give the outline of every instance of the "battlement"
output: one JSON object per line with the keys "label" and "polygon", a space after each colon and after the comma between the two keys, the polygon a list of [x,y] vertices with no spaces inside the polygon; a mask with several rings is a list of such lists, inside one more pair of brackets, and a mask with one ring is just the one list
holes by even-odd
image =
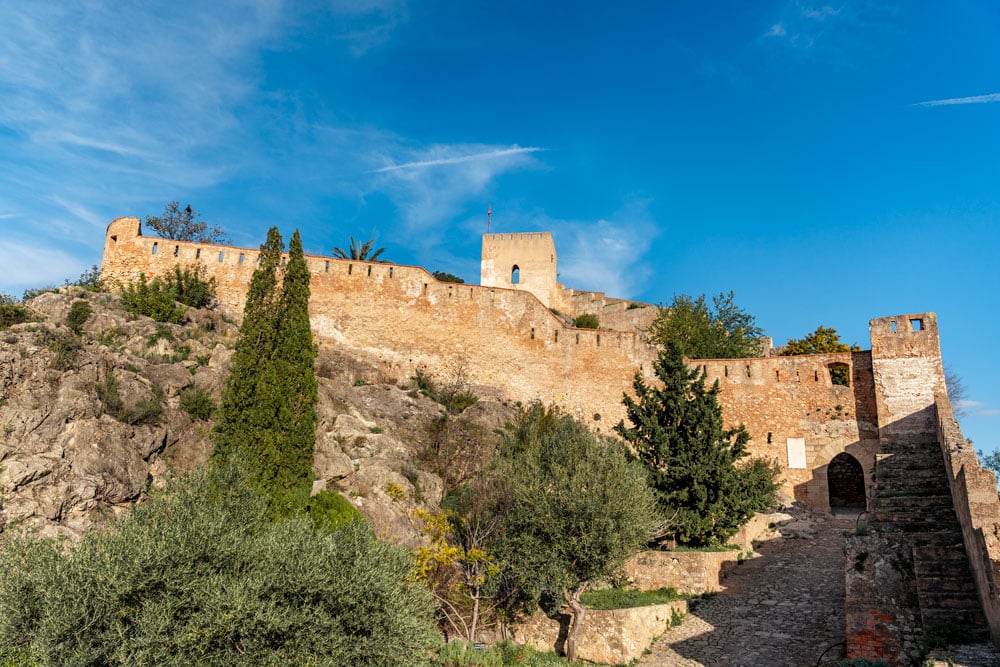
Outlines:
{"label": "battlement", "polygon": [[[488,234],[483,237],[483,275],[493,280],[474,285],[439,282],[422,267],[309,255],[305,258],[312,274],[310,313],[318,344],[342,346],[373,359],[387,376],[406,379],[420,366],[440,370],[461,361],[473,383],[501,388],[510,400],[553,402],[604,432],[625,416],[621,396],[629,391],[636,371],[650,379],[657,350],[642,333],[658,310],[653,306],[567,289],[555,282],[556,255],[552,235],[544,231],[514,234]],[[873,351],[752,359],[690,361],[704,368],[709,382],[719,381],[723,415],[728,424],[744,423],[751,435],[750,453],[778,460],[785,469],[785,488],[817,508],[830,507],[825,467],[837,454],[850,453],[867,471],[873,467],[880,423],[873,380],[873,363],[925,363],[911,355],[935,353],[938,327],[933,313],[872,320]],[[176,265],[198,265],[215,280],[221,308],[239,318],[252,272],[258,264],[259,250],[142,236],[137,218],[120,218],[109,224],[101,273],[110,284],[166,274]],[[574,302],[564,313],[594,312],[604,325],[619,324],[617,329],[575,329],[553,314],[545,298]],[[517,266],[517,283],[506,279]]]}

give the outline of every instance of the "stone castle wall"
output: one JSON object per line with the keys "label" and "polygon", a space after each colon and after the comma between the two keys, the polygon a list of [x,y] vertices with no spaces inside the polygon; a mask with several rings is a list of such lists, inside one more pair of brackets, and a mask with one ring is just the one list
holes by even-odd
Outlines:
{"label": "stone castle wall", "polygon": [[[599,310],[603,325],[619,321],[623,330],[571,328],[555,316],[528,287],[550,285],[542,275],[556,260],[551,234],[532,234],[484,236],[484,257],[504,264],[497,281],[507,274],[506,263],[519,262],[522,280],[519,289],[439,282],[420,267],[306,256],[312,275],[311,319],[319,344],[343,346],[378,361],[388,377],[406,379],[421,365],[431,370],[461,367],[471,382],[501,388],[510,400],[527,402],[536,398],[559,405],[605,434],[624,416],[621,400],[637,371],[650,378],[656,353],[641,331],[655,315],[656,307],[628,308],[628,302],[593,292],[576,292],[555,284],[554,298],[574,299],[576,312]],[[785,490],[818,509],[829,509],[825,466],[840,452],[848,452],[862,464],[868,484],[878,438],[870,352],[753,359],[691,361],[704,367],[709,381],[720,381],[720,401],[727,424],[745,423],[752,437],[750,452],[776,460],[784,469]],[[240,317],[249,280],[258,260],[257,250],[142,236],[138,218],[119,218],[108,226],[101,276],[110,281],[128,282],[144,272],[149,277],[165,274],[177,264],[200,264],[215,279],[221,308]],[[848,387],[832,384],[829,366],[835,363],[848,365],[851,379]],[[529,257],[512,252],[524,245]]]}

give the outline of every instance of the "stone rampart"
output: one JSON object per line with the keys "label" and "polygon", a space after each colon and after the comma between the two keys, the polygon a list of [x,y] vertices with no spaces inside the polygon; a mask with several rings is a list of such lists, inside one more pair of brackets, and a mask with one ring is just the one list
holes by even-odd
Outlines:
{"label": "stone rampart", "polygon": [[952,497],[977,592],[993,642],[1000,646],[1000,498],[997,493],[996,478],[993,472],[980,466],[973,447],[962,433],[953,415],[946,393],[939,393],[936,400],[937,432],[949,479]]}
{"label": "stone rampart", "polygon": [[[878,424],[875,406],[871,354],[866,352],[843,353],[747,359],[691,360],[691,364],[702,367],[709,383],[718,381],[720,388],[719,398],[726,424],[744,424],[751,435],[750,450],[753,455],[775,460],[784,468],[785,488],[794,492],[795,498],[816,509],[830,510],[827,467],[838,454],[846,452],[860,463],[869,497],[875,453],[878,448]],[[835,384],[830,369],[845,367],[849,385]]]}
{"label": "stone rampart", "polygon": [[[423,268],[386,263],[371,263],[317,256],[305,257],[312,273],[310,310],[313,328],[320,345],[341,345],[375,359],[390,378],[407,379],[420,366],[438,370],[461,364],[469,382],[503,388],[508,399],[526,402],[537,398],[546,403],[555,403],[605,433],[624,416],[621,398],[637,370],[650,371],[655,352],[636,332],[568,328],[529,291],[439,282]],[[105,280],[127,282],[143,273],[150,277],[166,274],[177,264],[202,266],[216,281],[217,294],[223,310],[240,317],[250,276],[258,263],[258,250],[141,236],[138,218],[120,218],[109,224],[102,267]]]}
{"label": "stone rampart", "polygon": [[[461,367],[470,383],[500,388],[508,400],[555,403],[605,434],[623,417],[622,394],[629,391],[636,371],[650,379],[656,350],[640,331],[657,310],[652,307],[628,309],[628,301],[606,298],[602,293],[570,291],[555,283],[551,267],[556,261],[551,234],[533,233],[484,236],[484,261],[494,261],[493,279],[509,282],[507,263],[522,262],[523,284],[509,287],[441,283],[420,267],[311,256],[306,258],[312,274],[311,320],[320,345],[341,346],[373,360],[389,378],[406,379],[421,365],[432,371]],[[870,352],[836,354],[752,359],[691,361],[706,370],[709,381],[719,380],[721,404],[727,424],[745,423],[752,436],[751,453],[776,460],[784,470],[784,489],[817,510],[830,508],[826,465],[844,451],[860,464],[868,488],[878,433]],[[138,218],[118,218],[108,225],[101,275],[112,284],[134,280],[141,272],[150,277],[165,274],[178,264],[200,266],[215,280],[221,309],[237,318],[241,315],[247,286],[258,261],[259,250],[142,236]],[[531,288],[550,295],[575,295],[585,303],[598,303],[621,329],[574,329],[552,314]],[[846,366],[850,386],[839,386],[831,381],[831,365]]]}

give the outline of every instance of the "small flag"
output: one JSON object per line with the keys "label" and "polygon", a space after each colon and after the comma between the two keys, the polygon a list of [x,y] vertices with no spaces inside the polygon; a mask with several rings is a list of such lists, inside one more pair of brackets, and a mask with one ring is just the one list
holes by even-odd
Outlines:
{"label": "small flag", "polygon": [[491,204],[489,204],[487,213],[488,217],[488,234],[491,230],[491,222],[492,208]]}

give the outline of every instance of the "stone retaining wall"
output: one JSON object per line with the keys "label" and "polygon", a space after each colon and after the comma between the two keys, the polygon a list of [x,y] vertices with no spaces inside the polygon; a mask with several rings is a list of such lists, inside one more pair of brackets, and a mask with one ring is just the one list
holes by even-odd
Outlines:
{"label": "stone retaining wall", "polygon": [[[578,643],[578,657],[583,660],[615,665],[639,659],[654,640],[668,629],[675,612],[687,613],[687,600],[679,600],[672,603],[616,610],[587,610]],[[569,614],[562,614],[556,619],[550,618],[539,610],[530,619],[513,627],[512,638],[516,644],[529,646],[540,651],[554,651],[563,654],[566,630],[569,622]]]}
{"label": "stone retaining wall", "polygon": [[769,527],[772,522],[772,515],[757,514],[729,541],[740,549],[716,552],[698,551],[644,551],[631,558],[625,565],[625,572],[634,586],[642,590],[653,590],[661,588],[673,588],[682,594],[699,595],[703,593],[721,590],[721,582],[725,570],[738,564],[740,556],[754,549],[754,542],[771,537],[772,533]]}

